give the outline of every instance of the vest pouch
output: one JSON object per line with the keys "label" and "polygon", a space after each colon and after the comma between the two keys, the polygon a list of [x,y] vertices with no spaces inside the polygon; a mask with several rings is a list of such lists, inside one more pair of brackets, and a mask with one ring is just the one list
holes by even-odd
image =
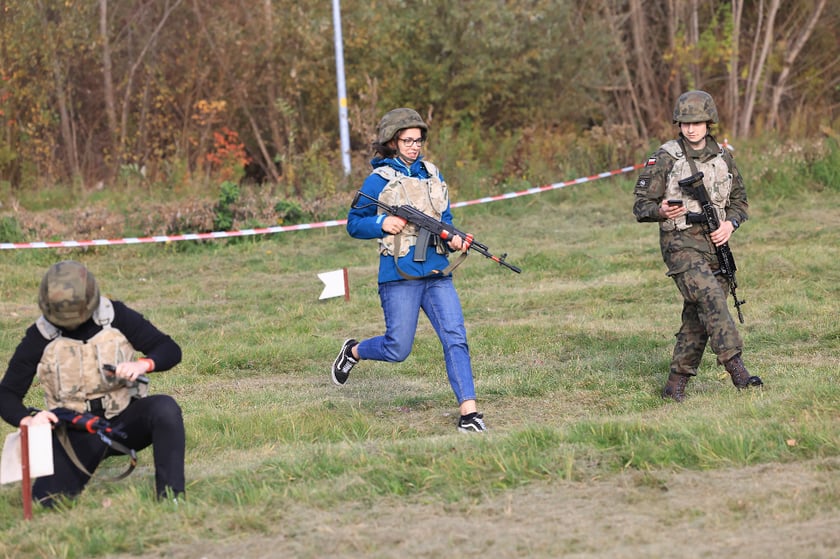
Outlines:
{"label": "vest pouch", "polygon": [[726,213],[725,208],[729,200],[733,182],[733,174],[721,172],[715,179],[711,186],[711,188],[707,189],[709,196],[711,202],[715,208],[719,222],[724,223]]}

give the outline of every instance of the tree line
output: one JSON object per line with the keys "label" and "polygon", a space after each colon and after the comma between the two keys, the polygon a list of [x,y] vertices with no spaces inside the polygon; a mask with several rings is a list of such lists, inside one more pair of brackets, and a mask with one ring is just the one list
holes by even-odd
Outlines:
{"label": "tree line", "polygon": [[[672,133],[669,117],[675,98],[686,89],[701,88],[715,95],[728,138],[746,138],[763,133],[798,136],[831,129],[837,122],[840,97],[840,49],[835,31],[840,23],[840,3],[823,0],[595,0],[470,0],[341,0],[341,13],[352,151],[361,160],[367,157],[376,122],[385,109],[411,105],[436,126],[502,136],[525,128],[537,135],[621,126],[642,140]],[[246,164],[253,178],[304,187],[301,161],[323,161],[308,168],[335,164],[339,154],[332,2],[277,0],[0,0],[0,180],[17,189],[48,183],[92,185],[130,171],[170,182],[201,174],[238,173]]]}

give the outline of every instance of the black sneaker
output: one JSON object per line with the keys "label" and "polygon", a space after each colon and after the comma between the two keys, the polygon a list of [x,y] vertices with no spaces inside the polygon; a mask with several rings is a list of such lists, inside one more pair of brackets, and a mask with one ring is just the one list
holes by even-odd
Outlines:
{"label": "black sneaker", "polygon": [[341,386],[345,384],[352,369],[359,361],[352,356],[352,348],[359,343],[354,339],[346,339],[332,366],[332,379],[335,384]]}
{"label": "black sneaker", "polygon": [[473,413],[460,417],[457,428],[460,433],[482,433],[486,431],[486,427],[483,420],[483,414],[479,413]]}

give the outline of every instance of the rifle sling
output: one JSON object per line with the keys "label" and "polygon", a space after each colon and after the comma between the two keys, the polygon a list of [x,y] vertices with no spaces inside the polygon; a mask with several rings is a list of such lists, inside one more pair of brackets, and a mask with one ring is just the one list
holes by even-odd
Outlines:
{"label": "rifle sling", "polygon": [[467,258],[467,252],[462,252],[456,260],[452,262],[442,271],[435,271],[429,274],[422,276],[416,276],[403,271],[399,266],[399,256],[401,245],[402,233],[401,233],[394,236],[394,249],[393,254],[396,270],[404,279],[413,280],[422,279],[439,276],[445,276],[452,272],[456,268]]}
{"label": "rifle sling", "polygon": [[[71,461],[78,469],[92,479],[93,474],[84,466],[76,453],[71,443],[67,434],[67,426],[60,422],[56,429],[56,434],[59,441]],[[126,470],[119,475],[113,477],[103,478],[103,481],[111,482],[118,481],[125,478],[132,473],[136,466],[137,460],[135,451],[118,442],[100,436],[104,443],[108,446],[119,452],[129,456],[129,465]]]}
{"label": "rifle sling", "polygon": [[693,159],[689,154],[683,141],[682,137],[677,140],[689,165],[692,175],[697,175],[698,171],[696,164]]}

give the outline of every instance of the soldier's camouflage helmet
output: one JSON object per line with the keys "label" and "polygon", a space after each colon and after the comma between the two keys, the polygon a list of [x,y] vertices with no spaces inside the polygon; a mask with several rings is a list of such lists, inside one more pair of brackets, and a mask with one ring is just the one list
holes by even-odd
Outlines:
{"label": "soldier's camouflage helmet", "polygon": [[681,94],[675,105],[673,115],[673,123],[679,123],[718,122],[718,114],[715,103],[711,95],[704,91],[697,90],[693,90]]}
{"label": "soldier's camouflage helmet", "polygon": [[377,136],[377,143],[384,145],[392,139],[401,130],[409,128],[421,128],[424,139],[428,130],[428,126],[421,117],[415,110],[408,108],[398,108],[390,111],[383,116],[377,126],[376,132]]}
{"label": "soldier's camouflage helmet", "polygon": [[74,261],[62,261],[51,266],[45,274],[40,285],[39,296],[39,307],[45,318],[51,323],[61,328],[74,329],[89,319],[100,303],[100,292],[95,278],[82,263]]}

